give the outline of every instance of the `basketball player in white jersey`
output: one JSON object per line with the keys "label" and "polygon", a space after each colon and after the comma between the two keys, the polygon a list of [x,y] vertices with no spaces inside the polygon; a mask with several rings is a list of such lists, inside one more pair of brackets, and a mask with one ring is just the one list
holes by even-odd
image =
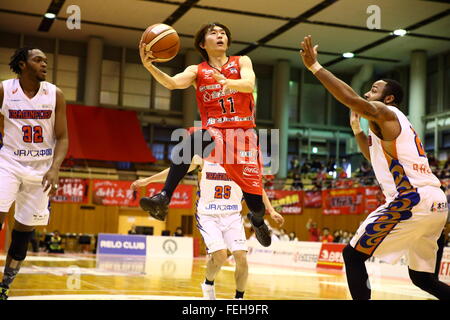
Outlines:
{"label": "basketball player in white jersey", "polygon": [[17,78],[6,80],[0,83],[0,131],[3,137],[0,152],[0,222],[2,226],[13,202],[15,201],[15,221],[11,241],[4,268],[3,279],[0,285],[0,299],[7,299],[9,287],[15,278],[26,256],[29,240],[35,226],[48,225],[49,215],[49,196],[53,194],[58,187],[58,174],[60,166],[64,159],[68,148],[68,138],[66,120],[66,105],[62,91],[54,85],[45,81],[47,72],[47,58],[41,50],[34,48],[20,48],[14,53],[9,64],[12,71],[17,74]]}
{"label": "basketball player in white jersey", "polygon": [[[235,277],[236,285],[235,299],[243,299],[248,275],[247,252],[246,238],[243,221],[241,216],[243,195],[241,188],[227,176],[225,169],[220,165],[203,159],[195,155],[188,170],[189,173],[199,167],[201,168],[201,175],[199,179],[196,221],[199,229],[205,242],[210,258],[207,263],[205,282],[201,284],[204,298],[210,300],[215,300],[214,280],[227,258],[227,248],[231,252],[236,263]],[[168,176],[169,168],[151,177],[137,180],[130,187],[135,190],[152,182],[164,182]],[[274,210],[264,190],[263,191],[263,201],[271,216],[281,226],[284,222],[284,218]]]}
{"label": "basketball player in white jersey", "polygon": [[[425,152],[420,140],[407,118],[397,107],[401,102],[403,94],[400,84],[392,80],[379,80],[374,83],[370,91],[365,94],[365,99],[359,96],[346,84],[320,65],[317,60],[317,46],[312,45],[311,36],[307,36],[301,44],[302,48],[300,54],[305,65],[334,97],[353,112],[352,128],[362,153],[371,163],[378,181],[386,198],[386,203],[371,213],[361,225],[343,252],[349,289],[353,299],[366,300],[371,298],[371,291],[365,261],[373,255],[387,262],[396,263],[405,253],[409,260],[408,265],[410,278],[415,285],[440,299],[450,299],[450,287],[436,278],[435,270],[438,246],[437,241],[441,234],[447,218],[447,199],[440,187],[440,182],[431,172]],[[369,122],[369,136],[367,137],[361,129],[356,115],[366,118]]]}

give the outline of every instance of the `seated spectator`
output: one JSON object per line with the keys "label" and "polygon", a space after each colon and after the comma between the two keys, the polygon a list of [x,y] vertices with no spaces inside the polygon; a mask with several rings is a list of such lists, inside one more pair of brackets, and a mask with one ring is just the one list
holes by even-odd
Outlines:
{"label": "seated spectator", "polygon": [[183,231],[181,227],[177,227],[175,232],[174,232],[173,236],[179,237],[183,237],[184,236]]}
{"label": "seated spectator", "polygon": [[329,172],[334,172],[335,170],[336,162],[335,164],[335,160],[336,159],[332,158],[327,162],[326,171]]}
{"label": "seated spectator", "polygon": [[292,185],[292,190],[301,190],[305,187],[304,186],[302,182],[301,175],[299,173],[295,173]]}
{"label": "seated spectator", "polygon": [[64,253],[64,249],[62,247],[62,239],[60,236],[59,232],[56,230],[55,230],[50,240],[49,247],[49,253]]}
{"label": "seated spectator", "polygon": [[323,167],[321,162],[317,159],[315,158],[312,163],[311,166],[311,172],[317,172],[321,171],[322,167]]}
{"label": "seated spectator", "polygon": [[429,165],[432,170],[437,168],[439,167],[437,159],[436,159],[432,153],[428,153],[427,158],[428,156]]}
{"label": "seated spectator", "polygon": [[363,161],[360,167],[360,173],[362,177],[374,176],[373,175],[372,169],[368,161],[364,160]]}
{"label": "seated spectator", "polygon": [[301,167],[300,172],[303,176],[304,175],[308,174],[311,170],[311,164],[309,160],[306,160]]}
{"label": "seated spectator", "polygon": [[289,237],[286,233],[286,230],[284,229],[280,229],[280,233],[278,237],[279,237],[280,241],[289,241]]}
{"label": "seated spectator", "polygon": [[128,231],[128,234],[137,234],[136,230],[136,226],[134,224],[130,227],[132,228]]}
{"label": "seated spectator", "polygon": [[289,241],[298,241],[298,237],[297,239],[296,234],[295,232],[290,232],[289,235]]}
{"label": "seated spectator", "polygon": [[320,237],[320,241],[323,243],[332,243],[333,241],[333,237],[329,232],[329,230],[326,226],[322,231],[322,235]]}
{"label": "seated spectator", "polygon": [[298,157],[293,157],[290,162],[290,170],[292,170],[294,172],[299,172],[300,170],[300,163]]}
{"label": "seated spectator", "polygon": [[333,235],[333,242],[335,243],[339,243],[342,237],[341,234],[342,234],[342,230],[335,230],[334,234]]}
{"label": "seated spectator", "polygon": [[317,223],[312,221],[311,217],[307,222],[306,227],[308,231],[308,241],[319,241],[319,232],[317,227]]}

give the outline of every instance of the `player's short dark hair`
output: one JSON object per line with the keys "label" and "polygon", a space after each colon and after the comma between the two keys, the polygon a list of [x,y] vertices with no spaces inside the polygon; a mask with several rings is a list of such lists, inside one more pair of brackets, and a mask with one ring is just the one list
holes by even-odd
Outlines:
{"label": "player's short dark hair", "polygon": [[403,89],[401,85],[398,81],[391,79],[380,79],[385,82],[386,82],[386,84],[383,91],[384,96],[393,95],[395,100],[392,102],[398,105],[401,103],[403,99],[404,93]]}
{"label": "player's short dark hair", "polygon": [[33,47],[23,47],[18,49],[17,49],[11,57],[10,60],[9,65],[11,70],[18,75],[22,74],[21,73],[21,70],[19,64],[22,61],[26,63],[27,59],[28,61],[29,53],[30,51],[36,49],[40,50],[39,48]]}
{"label": "player's short dark hair", "polygon": [[200,29],[196,34],[194,39],[194,43],[195,47],[206,61],[210,60],[209,59],[208,55],[205,49],[201,48],[200,44],[201,45],[204,45],[205,37],[206,33],[212,29],[216,26],[220,27],[224,30],[226,34],[228,39],[228,44],[227,42],[228,48],[231,44],[232,40],[230,31],[226,26],[222,24],[217,22],[207,24],[203,25]]}

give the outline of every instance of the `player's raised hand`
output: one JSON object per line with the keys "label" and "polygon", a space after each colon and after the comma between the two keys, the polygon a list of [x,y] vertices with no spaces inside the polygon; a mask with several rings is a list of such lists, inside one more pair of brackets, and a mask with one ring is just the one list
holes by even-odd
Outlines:
{"label": "player's raised hand", "polygon": [[157,57],[156,59],[152,54],[152,51],[146,51],[145,46],[147,45],[141,40],[139,44],[139,51],[142,64],[146,67],[150,66],[152,63],[157,61]]}
{"label": "player's raised hand", "polygon": [[280,227],[283,225],[285,220],[284,220],[283,216],[274,210],[272,211],[270,211],[270,215],[273,220],[277,223],[278,223]]}
{"label": "player's raised hand", "polygon": [[313,46],[312,42],[312,38],[310,34],[307,36],[303,38],[305,39],[301,42],[301,46],[300,55],[305,66],[309,69],[317,62],[317,60],[318,52],[317,54],[318,45]]}
{"label": "player's raised hand", "polygon": [[57,193],[56,192],[58,188],[58,184],[59,180],[58,176],[59,174],[58,170],[52,169],[51,169],[47,171],[42,180],[42,185],[44,188],[44,192],[48,192],[49,190],[48,196],[52,196]]}

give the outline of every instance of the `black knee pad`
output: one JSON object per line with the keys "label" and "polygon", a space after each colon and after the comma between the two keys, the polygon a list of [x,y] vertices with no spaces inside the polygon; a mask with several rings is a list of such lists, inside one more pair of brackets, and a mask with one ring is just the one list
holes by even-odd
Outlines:
{"label": "black knee pad", "polygon": [[435,280],[432,273],[422,272],[412,270],[408,268],[409,276],[414,285],[426,291],[429,288],[431,283]]}
{"label": "black knee pad", "polygon": [[370,256],[366,254],[362,253],[358,251],[349,244],[347,244],[347,245],[343,250],[343,255],[344,261],[347,265],[349,262],[356,261],[360,261],[365,262]]}
{"label": "black knee pad", "polygon": [[263,202],[263,199],[261,195],[251,194],[244,192],[244,197],[247,205],[250,211],[257,217],[263,217],[265,213],[265,206]]}
{"label": "black knee pad", "polygon": [[13,230],[12,233],[11,244],[8,253],[12,258],[13,259],[17,261],[23,261],[25,258],[27,253],[28,245],[29,242],[32,234],[32,230],[31,232],[24,232]]}

